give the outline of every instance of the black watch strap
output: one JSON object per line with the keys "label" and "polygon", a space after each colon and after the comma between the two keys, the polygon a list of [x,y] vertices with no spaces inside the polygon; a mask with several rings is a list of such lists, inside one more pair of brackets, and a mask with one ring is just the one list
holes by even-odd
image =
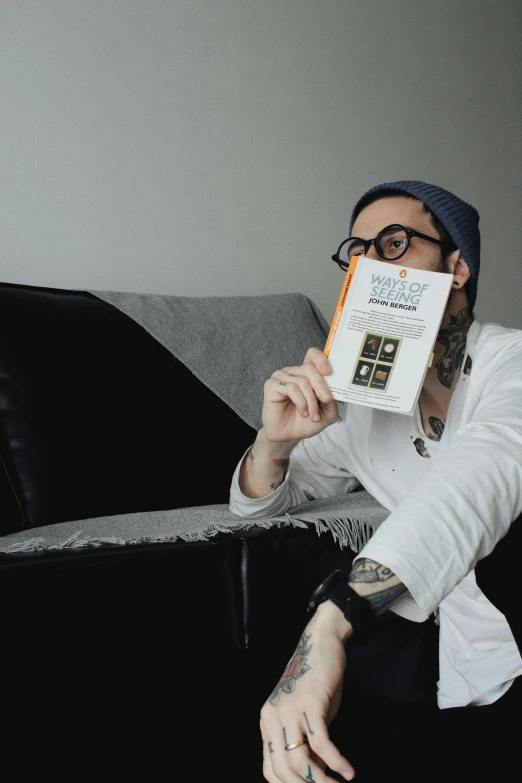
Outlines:
{"label": "black watch strap", "polygon": [[342,570],[338,569],[328,576],[316,589],[310,598],[307,611],[314,611],[319,604],[330,599],[343,613],[352,626],[353,632],[350,639],[357,644],[363,644],[370,640],[375,634],[378,626],[378,619],[368,600],[362,597],[348,585],[348,577]]}

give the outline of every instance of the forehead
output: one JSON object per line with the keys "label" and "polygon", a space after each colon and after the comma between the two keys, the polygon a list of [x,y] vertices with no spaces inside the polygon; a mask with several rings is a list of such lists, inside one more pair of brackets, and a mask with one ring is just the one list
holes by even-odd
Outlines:
{"label": "forehead", "polygon": [[363,238],[373,238],[386,226],[396,223],[422,231],[432,228],[430,214],[425,211],[423,206],[419,201],[404,197],[387,197],[372,203],[361,211],[355,222],[351,234]]}

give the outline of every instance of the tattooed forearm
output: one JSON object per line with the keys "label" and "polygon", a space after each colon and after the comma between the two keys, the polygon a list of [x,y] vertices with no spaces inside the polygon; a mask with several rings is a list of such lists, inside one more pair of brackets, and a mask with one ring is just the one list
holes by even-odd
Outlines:
{"label": "tattooed forearm", "polygon": [[367,558],[363,558],[357,561],[348,578],[349,584],[363,584],[371,587],[359,593],[370,603],[376,615],[381,615],[402,595],[407,592],[407,588],[389,568]]}
{"label": "tattooed forearm", "polygon": [[301,677],[305,675],[311,668],[307,662],[308,657],[312,648],[311,635],[303,633],[299,641],[296,649],[292,657],[288,663],[280,679],[268,700],[274,707],[278,702],[282,693],[292,693],[296,687],[296,681]]}
{"label": "tattooed forearm", "polygon": [[364,597],[370,604],[376,615],[380,615],[387,611],[392,604],[402,595],[408,590],[404,584],[402,583],[375,593],[369,594]]}
{"label": "tattooed forearm", "polygon": [[349,582],[363,582],[367,583],[386,582],[395,576],[393,572],[388,568],[367,558],[360,558],[356,563],[349,576]]}
{"label": "tattooed forearm", "polygon": [[280,487],[285,480],[290,466],[290,454],[295,444],[293,443],[280,445],[271,443],[264,437],[263,428],[261,428],[254,442],[247,451],[239,469],[238,480],[240,490],[246,497],[259,498],[265,497]]}
{"label": "tattooed forearm", "polygon": [[289,457],[284,459],[273,459],[273,464],[277,467],[283,469],[283,474],[281,478],[274,482],[270,483],[270,488],[275,491],[278,488],[284,483],[286,476],[288,468],[289,462]]}

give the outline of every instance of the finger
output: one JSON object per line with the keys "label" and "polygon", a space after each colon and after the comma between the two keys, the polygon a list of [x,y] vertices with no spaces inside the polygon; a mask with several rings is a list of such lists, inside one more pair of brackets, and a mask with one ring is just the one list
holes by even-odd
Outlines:
{"label": "finger", "polygon": [[[289,766],[287,758],[288,753],[285,749],[286,742],[284,729],[282,729],[275,714],[268,727],[268,723],[263,720],[264,711],[262,715],[260,723],[262,736],[272,736],[272,741],[266,742],[264,746],[263,774],[269,783],[303,783],[303,778]],[[295,733],[296,737],[302,735],[298,728]]]}
{"label": "finger", "polygon": [[325,364],[318,365],[313,361],[309,361],[305,358],[304,364],[299,367],[285,367],[282,371],[291,375],[295,374],[299,376],[308,377],[316,393],[321,400],[325,402],[332,399],[331,392],[324,378],[324,375],[331,373],[331,368],[327,359],[318,349],[314,349],[322,358]]}
{"label": "finger", "polygon": [[[285,740],[291,736],[297,736],[300,732],[302,735],[302,739],[295,742],[286,743],[284,747],[285,751],[285,756],[283,760],[287,767],[287,772],[277,770],[278,777],[285,781],[292,781],[295,779],[299,781],[307,781],[310,783],[328,783],[332,780],[325,773],[325,763],[313,752],[309,746],[307,737],[302,728],[289,732],[285,732]],[[305,744],[301,741],[305,739]]]}
{"label": "finger", "polygon": [[277,373],[273,374],[279,377],[269,378],[265,385],[265,392],[269,402],[282,402],[287,399],[291,400],[299,412],[303,417],[310,416],[311,418],[316,417],[313,421],[320,421],[321,417],[319,410],[319,404],[315,395],[309,383],[296,383],[292,380],[284,380],[285,376]]}
{"label": "finger", "polygon": [[260,724],[261,735],[263,746],[263,776],[270,783],[280,783],[273,770],[271,759],[271,757],[274,753],[273,742],[268,739],[268,736],[263,726],[263,722],[261,719]]}
{"label": "finger", "polygon": [[331,770],[337,772],[347,780],[351,780],[355,774],[355,770],[348,760],[343,756],[329,737],[326,725],[320,717],[316,719],[311,719],[309,728],[308,741],[310,748]]}
{"label": "finger", "polygon": [[325,780],[324,776],[321,778],[317,777],[321,771],[319,766],[311,761],[307,744],[304,744],[294,749],[288,750],[281,744],[281,751],[278,746],[272,758],[272,767],[278,779],[284,783],[302,783],[306,778],[308,768],[313,767],[316,773],[313,779],[316,783],[321,783]]}
{"label": "finger", "polygon": [[329,425],[339,420],[339,413],[337,401],[335,399],[331,399],[328,403],[320,403],[320,411],[327,423]]}
{"label": "finger", "polygon": [[324,379],[324,375],[330,373],[331,369],[327,359],[322,353],[321,355],[326,364],[322,369],[317,366],[315,362],[305,360],[303,364],[299,366],[293,366],[283,367],[280,371],[287,374],[291,378],[295,379],[297,377],[309,377],[314,386],[326,391],[327,394],[330,395],[330,390]]}
{"label": "finger", "polygon": [[309,415],[313,421],[320,421],[321,417],[319,402],[315,392],[308,378],[301,376],[294,376],[290,379],[284,371],[276,371],[271,378],[277,383],[275,390],[281,392],[281,387],[288,387],[290,397],[293,391],[292,387],[297,387],[301,395],[297,394],[297,398],[304,401],[305,408],[303,410],[299,407],[301,415]]}
{"label": "finger", "polygon": [[308,398],[310,394],[315,404],[317,399],[324,404],[330,402],[333,398],[330,390],[322,375],[315,369],[313,365],[309,365],[298,368],[284,368],[273,373],[271,378],[276,378],[282,382],[293,382],[297,384]]}
{"label": "finger", "polygon": [[296,752],[295,760],[290,760],[289,764],[293,770],[298,776],[300,781],[306,781],[309,783],[331,783],[332,778],[327,776],[324,771],[325,765],[315,758],[311,758],[309,750],[298,757]]}
{"label": "finger", "polygon": [[332,369],[329,361],[324,352],[312,346],[307,352],[303,363],[305,364],[312,363],[323,375],[331,373]]}

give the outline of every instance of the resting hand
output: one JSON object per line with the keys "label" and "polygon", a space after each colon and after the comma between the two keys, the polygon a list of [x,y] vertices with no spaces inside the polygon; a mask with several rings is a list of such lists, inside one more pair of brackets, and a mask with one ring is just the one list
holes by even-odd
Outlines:
{"label": "resting hand", "polygon": [[[329,738],[328,727],[339,710],[346,661],[344,643],[351,630],[351,626],[332,602],[325,602],[305,628],[294,653],[276,687],[262,708],[260,725],[263,744],[263,774],[268,783],[298,783],[303,780],[312,783],[325,783],[332,780],[325,772],[326,766],[351,781],[354,775],[354,769]],[[294,748],[284,748],[300,742],[304,737],[307,741]]]}
{"label": "resting hand", "polygon": [[338,407],[323,377],[331,373],[331,368],[327,358],[318,348],[311,348],[307,351],[303,364],[299,366],[286,367],[273,373],[264,385],[264,399],[262,415],[264,432],[267,439],[273,442],[294,442],[313,436],[338,420]]}

